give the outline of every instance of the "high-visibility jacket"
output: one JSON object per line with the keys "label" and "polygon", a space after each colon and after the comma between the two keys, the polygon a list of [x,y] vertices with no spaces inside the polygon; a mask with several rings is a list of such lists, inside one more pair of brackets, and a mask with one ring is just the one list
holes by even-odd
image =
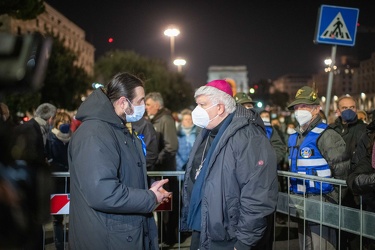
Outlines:
{"label": "high-visibility jacket", "polygon": [[[329,178],[333,177],[332,176],[330,168],[327,162],[320,152],[317,146],[317,141],[320,135],[325,131],[328,126],[328,124],[320,123],[308,133],[300,145],[297,145],[298,133],[290,135],[288,143],[289,151],[289,163],[291,172]],[[306,180],[295,178],[290,178],[291,186],[291,191],[298,194],[320,194],[322,189],[322,194],[330,193],[333,189],[333,184],[323,183],[319,181]]]}

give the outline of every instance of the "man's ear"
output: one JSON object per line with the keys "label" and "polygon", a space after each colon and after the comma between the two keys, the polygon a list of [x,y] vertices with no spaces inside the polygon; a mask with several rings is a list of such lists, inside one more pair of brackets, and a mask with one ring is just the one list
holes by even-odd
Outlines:
{"label": "man's ear", "polygon": [[225,111],[225,105],[223,104],[218,104],[218,115],[222,115]]}

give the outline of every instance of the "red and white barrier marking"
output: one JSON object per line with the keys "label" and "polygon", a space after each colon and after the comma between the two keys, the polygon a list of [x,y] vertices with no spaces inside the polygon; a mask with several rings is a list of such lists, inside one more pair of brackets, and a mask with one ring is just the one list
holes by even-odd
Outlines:
{"label": "red and white barrier marking", "polygon": [[52,215],[61,214],[69,214],[70,196],[69,194],[55,194],[51,195],[51,213]]}

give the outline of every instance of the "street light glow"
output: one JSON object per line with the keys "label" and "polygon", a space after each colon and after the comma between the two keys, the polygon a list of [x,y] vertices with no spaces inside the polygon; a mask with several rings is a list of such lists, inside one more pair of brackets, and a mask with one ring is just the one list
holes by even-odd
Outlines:
{"label": "street light glow", "polygon": [[186,64],[186,60],[179,58],[174,60],[174,65],[179,66],[184,66]]}
{"label": "street light glow", "polygon": [[324,60],[325,65],[330,66],[332,63],[332,59],[328,58]]}
{"label": "street light glow", "polygon": [[184,66],[186,64],[186,60],[181,58],[178,58],[173,61],[174,65],[176,65],[178,69],[178,72],[181,72],[182,70],[182,66]]}
{"label": "street light glow", "polygon": [[175,28],[169,28],[164,31],[164,35],[171,37],[174,37],[179,35],[180,33],[179,29]]}

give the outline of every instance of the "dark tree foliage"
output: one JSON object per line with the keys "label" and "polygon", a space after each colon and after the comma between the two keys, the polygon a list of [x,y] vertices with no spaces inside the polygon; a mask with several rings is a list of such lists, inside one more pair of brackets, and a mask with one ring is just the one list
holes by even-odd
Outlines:
{"label": "dark tree foliage", "polygon": [[45,9],[44,4],[44,0],[1,0],[0,3],[0,15],[5,14],[7,14],[15,18],[24,20],[28,20],[36,18],[39,14],[43,13]]}
{"label": "dark tree foliage", "polygon": [[77,109],[82,102],[80,97],[87,95],[86,92],[90,87],[91,79],[83,69],[74,65],[77,55],[70,50],[64,47],[62,41],[52,35],[48,35],[54,38],[50,57],[43,86],[39,91],[26,91],[6,93],[4,100],[15,117],[14,111],[24,113],[27,111],[32,112],[42,103],[47,102],[53,104],[58,108],[73,110]]}
{"label": "dark tree foliage", "polygon": [[96,80],[97,81],[105,85],[114,75],[120,72],[128,72],[138,76],[145,82],[145,90],[146,94],[152,92],[160,92],[162,95],[164,100],[165,106],[173,111],[179,111],[192,105],[194,105],[194,91],[192,85],[188,82],[187,82],[182,74],[168,70],[166,62],[160,60],[143,57],[131,51],[126,51],[114,50],[106,53],[105,55],[98,59],[95,66]]}
{"label": "dark tree foliage", "polygon": [[74,65],[77,58],[77,55],[72,51],[63,46],[63,42],[56,37],[53,37],[53,43],[51,55],[48,65],[44,85],[41,90],[41,102],[48,102],[53,104],[60,108],[71,110],[77,109],[81,103],[81,99],[82,95],[85,95],[90,86],[90,79],[86,72],[81,68]]}
{"label": "dark tree foliage", "polygon": [[271,104],[275,106],[279,106],[283,110],[287,107],[287,103],[289,99],[289,95],[287,93],[278,91],[277,90],[272,94],[270,96]]}

